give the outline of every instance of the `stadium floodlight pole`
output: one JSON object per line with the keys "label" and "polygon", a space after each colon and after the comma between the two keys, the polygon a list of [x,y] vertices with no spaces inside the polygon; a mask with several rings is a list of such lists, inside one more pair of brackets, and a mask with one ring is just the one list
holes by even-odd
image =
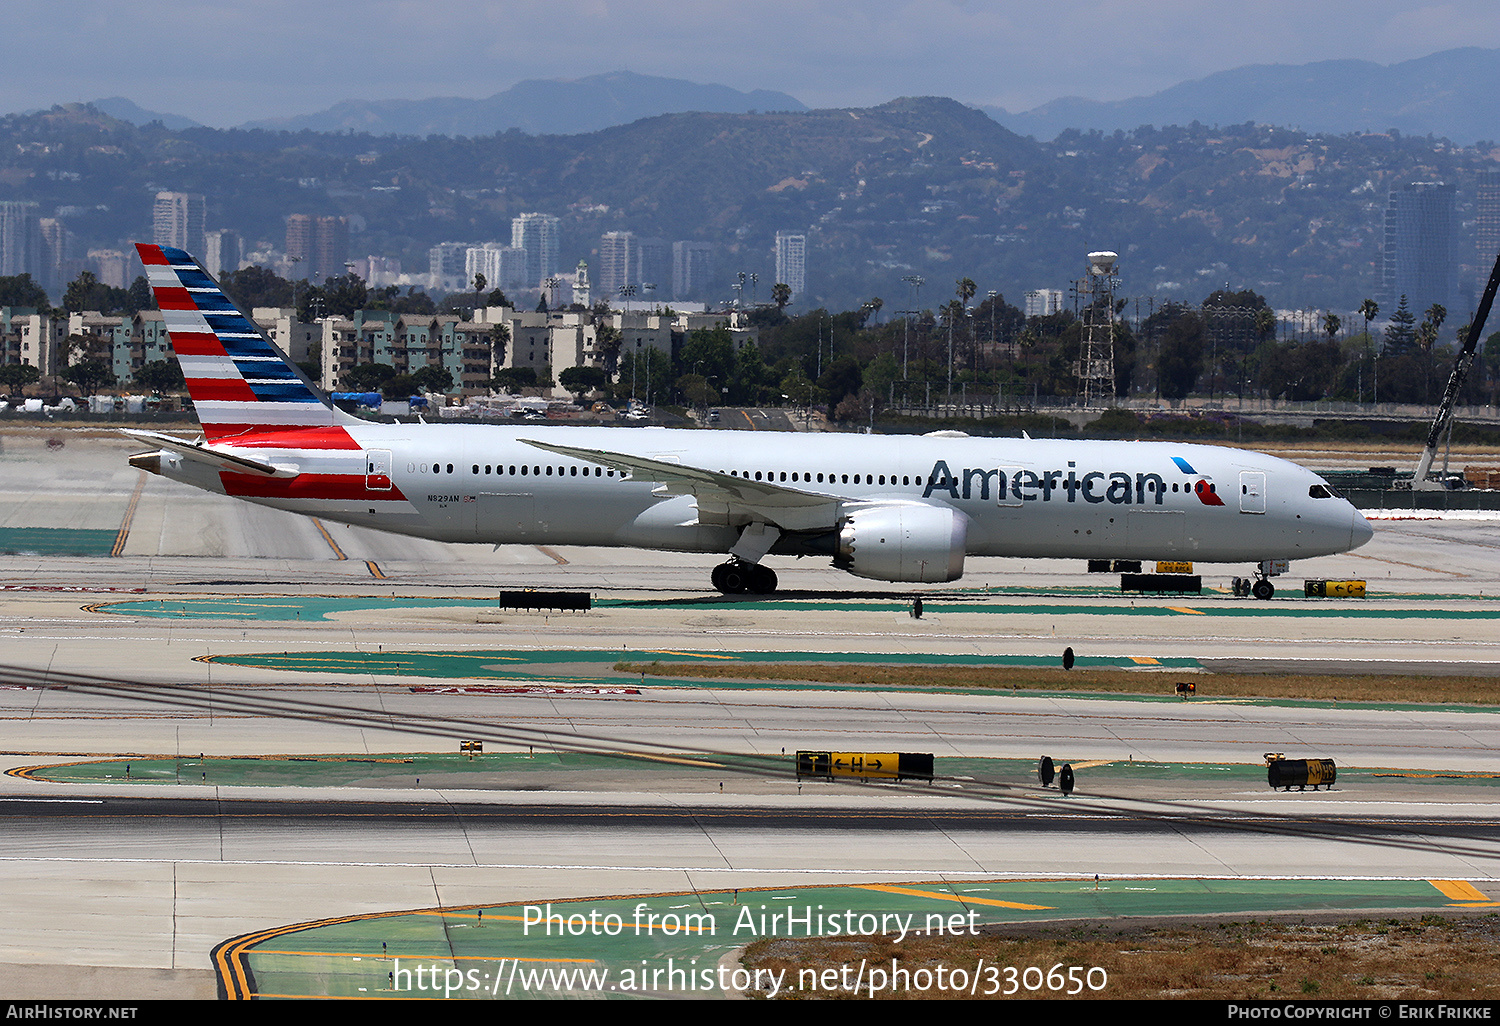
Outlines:
{"label": "stadium floodlight pole", "polygon": [[903,354],[903,380],[908,380],[909,344],[910,315],[919,312],[918,300],[920,287],[925,283],[925,279],[919,275],[903,276],[902,280],[913,287],[913,300],[910,308],[907,312],[906,327]]}
{"label": "stadium floodlight pole", "polygon": [[996,301],[999,295],[998,290],[987,290],[987,296],[990,301],[991,309],[991,333],[989,341],[992,353],[993,347],[996,341],[995,332],[996,334],[995,313]]}

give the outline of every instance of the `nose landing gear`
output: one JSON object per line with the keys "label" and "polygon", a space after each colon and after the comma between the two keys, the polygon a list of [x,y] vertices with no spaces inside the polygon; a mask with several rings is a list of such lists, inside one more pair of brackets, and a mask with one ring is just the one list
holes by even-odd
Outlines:
{"label": "nose landing gear", "polygon": [[1260,600],[1268,600],[1273,597],[1276,589],[1269,578],[1287,572],[1289,568],[1288,560],[1264,560],[1259,563],[1254,573],[1254,579],[1235,577],[1232,582],[1232,592],[1238,597],[1245,597],[1251,595]]}

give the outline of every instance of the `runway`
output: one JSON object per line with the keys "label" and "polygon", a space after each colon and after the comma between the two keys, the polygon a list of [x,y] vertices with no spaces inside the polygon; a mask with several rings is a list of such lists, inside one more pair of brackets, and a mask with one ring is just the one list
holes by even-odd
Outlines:
{"label": "runway", "polygon": [[[917,751],[983,770],[916,787],[799,781],[776,773],[570,770],[345,780],[335,787],[240,785],[184,777],[182,783],[56,783],[0,775],[0,965],[53,967],[3,975],[28,987],[2,996],[77,996],[95,985],[202,994],[214,984],[207,953],[228,937],[312,919],[407,909],[728,887],[1073,876],[1465,879],[1498,896],[1493,773],[1500,776],[1500,713],[1488,709],[1349,706],[1336,702],[1338,673],[1368,670],[1500,674],[1500,523],[1483,520],[1378,522],[1375,541],[1354,554],[1297,564],[1270,604],[1210,591],[1189,600],[1121,597],[1099,576],[1037,560],[973,560],[960,588],[931,591],[921,621],[908,615],[910,589],[855,580],[830,568],[786,561],[778,602],[721,601],[706,586],[712,559],[630,551],[443,546],[323,524],[191,491],[124,467],[130,443],[67,434],[58,450],[41,434],[4,437],[0,488],[0,568],[2,663],[29,669],[28,687],[0,681],[0,769],[108,758],[454,752],[461,737],[484,737],[487,753],[573,750],[579,739],[777,762],[785,750]],[[1140,665],[1145,699],[647,683],[611,670],[620,651],[751,658],[766,652],[973,660],[1058,659],[1064,649]],[[1330,690],[1301,705],[1214,701],[1211,671],[1229,665],[1328,671]],[[1227,787],[1208,766],[1256,765],[1267,750],[1335,758],[1348,773],[1335,791],[1284,795],[1238,777]],[[493,602],[499,588],[585,589],[600,599],[589,614],[501,611]],[[999,760],[1033,761],[1043,753],[1085,764],[1076,798],[1065,800]],[[1300,577],[1368,578],[1371,599],[1316,602],[1300,598]],[[391,666],[390,653],[470,660],[491,677]],[[145,684],[151,698],[80,686],[81,678]],[[1191,672],[1206,700],[1175,701],[1170,683]],[[356,659],[333,671],[296,662],[322,652]],[[133,968],[139,975],[90,977],[84,967]],[[1383,767],[1463,779],[1376,776]],[[1133,764],[1183,767],[1137,780]],[[303,715],[305,702],[345,712]]]}

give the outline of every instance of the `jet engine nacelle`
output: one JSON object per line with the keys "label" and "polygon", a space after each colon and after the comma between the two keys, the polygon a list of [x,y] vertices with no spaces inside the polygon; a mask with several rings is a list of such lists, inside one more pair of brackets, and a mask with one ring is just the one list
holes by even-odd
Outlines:
{"label": "jet engine nacelle", "polygon": [[836,565],[858,577],[896,582],[940,583],[955,580],[962,576],[966,545],[967,517],[947,506],[910,505],[862,508],[850,514],[839,531]]}

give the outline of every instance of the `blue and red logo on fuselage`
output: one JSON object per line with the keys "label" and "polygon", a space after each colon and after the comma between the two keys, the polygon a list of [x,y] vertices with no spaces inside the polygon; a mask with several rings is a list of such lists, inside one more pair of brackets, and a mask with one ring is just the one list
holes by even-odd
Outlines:
{"label": "blue and red logo on fuselage", "polygon": [[1223,506],[1224,502],[1218,495],[1210,477],[1201,475],[1182,457],[1174,456],[1170,458],[1185,475],[1199,478],[1190,486],[1193,492],[1203,504],[1210,506]]}

